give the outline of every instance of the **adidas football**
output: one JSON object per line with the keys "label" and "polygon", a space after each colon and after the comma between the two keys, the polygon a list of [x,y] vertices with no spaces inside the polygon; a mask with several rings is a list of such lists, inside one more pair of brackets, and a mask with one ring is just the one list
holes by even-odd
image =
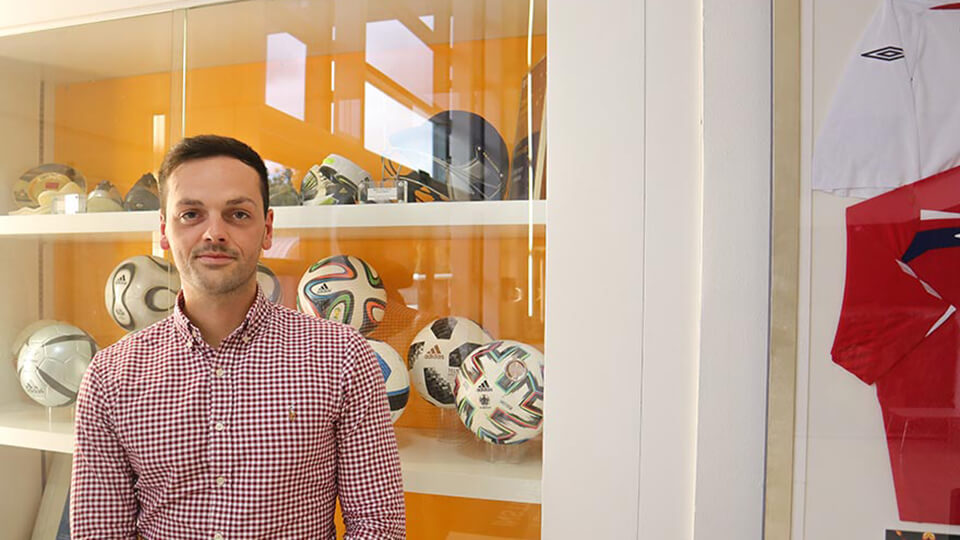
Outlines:
{"label": "adidas football", "polygon": [[177,294],[180,288],[179,274],[173,265],[160,257],[145,255],[137,255],[122,261],[111,273],[105,285],[105,301],[108,312],[115,322],[125,330],[130,331],[139,330],[167,316],[175,306]]}
{"label": "adidas football", "polygon": [[38,403],[48,407],[58,407],[68,405],[75,401],[82,377],[93,356],[97,350],[97,346],[92,337],[78,327],[62,322],[42,325],[28,337],[20,348],[17,357],[17,373],[21,386],[28,396]]}
{"label": "adidas football", "polygon": [[428,402],[438,407],[451,408],[455,406],[454,386],[457,372],[465,358],[482,344],[492,341],[492,337],[478,324],[468,318],[460,317],[445,317],[432,322],[416,335],[408,351],[408,362],[412,384]]}
{"label": "adidas football", "polygon": [[256,280],[265,297],[272,302],[277,303],[281,303],[283,297],[281,284],[275,273],[269,267],[259,262],[257,266]]}
{"label": "adidas football", "polygon": [[454,390],[458,415],[466,427],[482,440],[494,444],[511,444],[523,442],[541,433],[543,418],[543,381],[544,359],[542,353],[532,346],[514,341],[505,340],[488,343],[476,349],[465,359],[457,373]]}
{"label": "adidas football", "polygon": [[360,258],[347,255],[336,255],[319,261],[310,266],[303,275],[298,286],[297,307],[300,311],[317,317],[347,324],[359,330],[362,334],[367,335],[378,326],[384,315],[387,297],[382,280],[374,268]]}
{"label": "adidas football", "polygon": [[375,340],[367,340],[375,353],[385,381],[387,395],[390,407],[391,422],[396,422],[403,412],[408,402],[410,387],[409,377],[406,366],[401,356],[391,346],[384,342]]}
{"label": "adidas football", "polygon": [[58,323],[58,321],[50,319],[43,319],[31,323],[19,332],[12,343],[11,349],[13,361],[16,362],[21,349],[31,335],[40,329],[40,328]]}

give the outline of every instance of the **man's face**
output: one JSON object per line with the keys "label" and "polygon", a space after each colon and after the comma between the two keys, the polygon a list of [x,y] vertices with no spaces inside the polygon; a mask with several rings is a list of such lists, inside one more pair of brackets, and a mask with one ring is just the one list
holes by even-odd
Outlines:
{"label": "man's face", "polygon": [[258,175],[254,169],[233,157],[217,156],[187,162],[176,168],[167,180],[165,211],[161,216],[161,246],[171,251],[180,274],[185,292],[209,296],[225,295],[247,287],[254,290],[256,279],[256,266],[261,249],[268,249],[272,243],[273,221],[272,209],[264,216]]}

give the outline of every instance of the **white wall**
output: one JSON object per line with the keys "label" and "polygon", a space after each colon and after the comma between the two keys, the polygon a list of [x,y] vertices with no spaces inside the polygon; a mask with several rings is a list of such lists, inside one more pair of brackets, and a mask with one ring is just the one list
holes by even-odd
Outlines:
{"label": "white wall", "polygon": [[702,322],[700,345],[695,538],[762,538],[768,334],[771,143],[771,2],[765,1],[728,2],[705,0],[703,17],[704,37],[703,83],[704,101],[703,149]]}
{"label": "white wall", "polygon": [[644,164],[644,25],[642,1],[612,0],[586,8],[579,2],[553,2],[548,9],[548,172],[547,266],[545,352],[547,356],[542,499],[542,537],[550,539],[597,538],[634,538],[637,528],[643,314],[644,228],[643,210]]}
{"label": "white wall", "polygon": [[[551,2],[548,23],[551,182],[548,203],[547,349],[549,358],[543,497],[543,538],[759,538],[762,527],[769,245],[770,145],[770,3],[755,1],[748,7],[709,0],[705,2],[607,2],[590,10],[565,2]],[[587,256],[622,271],[619,282],[582,293]],[[593,185],[609,186],[600,198],[583,189],[584,170]]]}
{"label": "white wall", "polygon": [[645,110],[644,224],[643,321],[639,509],[639,538],[692,538],[695,479],[696,404],[699,343],[701,189],[701,65],[702,35],[700,1],[648,2],[646,5]]}

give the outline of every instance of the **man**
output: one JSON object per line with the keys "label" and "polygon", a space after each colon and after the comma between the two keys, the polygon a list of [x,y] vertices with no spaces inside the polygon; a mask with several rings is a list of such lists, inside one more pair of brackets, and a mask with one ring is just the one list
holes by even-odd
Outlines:
{"label": "man", "polygon": [[344,325],[312,318],[267,301],[256,286],[256,266],[261,250],[271,247],[274,212],[268,208],[267,174],[260,156],[243,142],[219,136],[200,136],[183,140],[167,154],[159,174],[161,202],[161,246],[171,252],[181,276],[182,289],[173,315],[98,352],[86,373],[78,397],[70,515],[73,539],[249,539],[335,539],[334,508],[338,496],[348,539],[404,539],[404,505],[399,460],[380,368],[362,335]]}

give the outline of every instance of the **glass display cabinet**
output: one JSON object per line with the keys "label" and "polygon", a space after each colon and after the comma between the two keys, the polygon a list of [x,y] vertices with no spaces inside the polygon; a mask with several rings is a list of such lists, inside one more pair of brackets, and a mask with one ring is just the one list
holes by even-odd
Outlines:
{"label": "glass display cabinet", "polygon": [[956,255],[958,149],[951,135],[955,116],[953,72],[936,64],[940,55],[952,49],[960,16],[954,3],[863,0],[839,3],[819,0],[802,0],[783,10],[794,15],[783,22],[786,53],[778,58],[787,88],[776,111],[783,139],[776,149],[787,170],[775,176],[773,296],[774,328],[771,338],[770,435],[768,496],[768,537],[802,539],[825,538],[878,538],[906,540],[956,538],[960,531],[960,494],[958,490],[957,323],[953,259]]}
{"label": "glass display cabinet", "polygon": [[[342,254],[362,261],[379,275],[381,304],[364,333],[390,350],[411,382],[388,380],[388,391],[408,392],[405,405],[397,398],[395,429],[401,453],[410,538],[540,538],[541,440],[537,431],[467,429],[454,405],[455,370],[477,346],[493,340],[514,340],[542,353],[544,332],[545,226],[545,136],[546,2],[342,2],[331,0],[249,0],[0,37],[0,251],[3,255],[0,349],[9,359],[0,370],[0,445],[42,454],[48,463],[63,462],[73,450],[73,406],[50,397],[56,390],[71,395],[70,369],[57,376],[41,372],[45,353],[20,354],[26,345],[43,343],[42,320],[78,328],[102,348],[141,326],[124,319],[117,269],[137,255],[172,260],[160,247],[151,182],[167,149],[182,137],[210,133],[236,137],[252,145],[268,163],[276,227],[274,246],[262,256],[264,282],[284,305],[311,313],[304,277],[316,262]],[[133,296],[128,315],[169,307],[169,301]],[[60,465],[44,471],[54,483],[70,470]],[[172,277],[162,277],[154,284],[177,290]],[[481,330],[480,338],[460,333],[472,325]],[[41,512],[38,528],[54,519]]]}

